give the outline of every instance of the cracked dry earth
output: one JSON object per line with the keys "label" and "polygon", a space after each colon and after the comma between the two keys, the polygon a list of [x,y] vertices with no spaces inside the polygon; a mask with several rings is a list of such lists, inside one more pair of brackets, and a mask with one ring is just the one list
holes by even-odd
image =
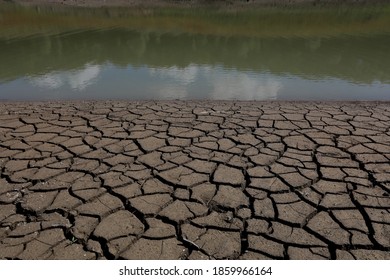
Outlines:
{"label": "cracked dry earth", "polygon": [[5,259],[390,259],[390,103],[205,102],[92,102],[0,103],[0,258]]}

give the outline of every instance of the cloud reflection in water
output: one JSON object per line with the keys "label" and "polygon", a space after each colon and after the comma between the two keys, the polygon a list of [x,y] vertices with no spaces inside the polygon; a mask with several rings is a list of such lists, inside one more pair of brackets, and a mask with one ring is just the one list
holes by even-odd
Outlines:
{"label": "cloud reflection in water", "polygon": [[84,69],[67,72],[58,72],[50,73],[43,75],[39,77],[30,77],[29,80],[33,85],[42,88],[54,90],[67,85],[73,90],[78,91],[82,91],[86,89],[90,85],[97,81],[98,76],[101,71],[101,66],[87,64]]}
{"label": "cloud reflection in water", "polygon": [[187,99],[196,98],[196,94],[191,94],[194,87],[199,89],[199,85],[203,85],[203,91],[205,87],[209,90],[202,95],[203,98],[214,99],[223,99],[264,100],[277,99],[278,92],[282,89],[283,86],[280,80],[275,79],[271,75],[255,73],[248,73],[231,69],[224,69],[220,67],[215,67],[192,64],[183,68],[174,67],[162,68],[152,68],[148,71],[152,77],[156,77],[162,80],[161,84],[156,89],[159,93],[160,98],[174,97]]}

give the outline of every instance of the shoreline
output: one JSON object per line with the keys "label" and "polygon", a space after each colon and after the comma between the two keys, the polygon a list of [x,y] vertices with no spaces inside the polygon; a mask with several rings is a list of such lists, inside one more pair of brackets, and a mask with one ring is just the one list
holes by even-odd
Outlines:
{"label": "shoreline", "polygon": [[306,100],[302,99],[294,100],[247,100],[225,99],[163,99],[136,99],[132,100],[124,99],[69,99],[59,100],[55,99],[51,100],[4,100],[0,99],[0,107],[6,104],[13,105],[11,104],[24,105],[49,104],[62,104],[66,105],[77,104],[102,104],[106,103],[111,104],[116,104],[120,103],[125,104],[172,104],[172,103],[193,105],[192,104],[206,105],[209,104],[244,104],[263,105],[276,104],[281,105],[296,104],[300,104],[304,105],[311,104],[323,105],[330,104],[336,105],[345,104],[351,104],[367,106],[366,105],[372,106],[381,104],[386,105],[390,105],[390,100]]}
{"label": "shoreline", "polygon": [[238,7],[266,6],[285,7],[300,6],[333,5],[338,6],[347,4],[350,5],[366,5],[385,4],[389,2],[386,0],[345,0],[341,1],[337,0],[253,0],[245,1],[241,0],[225,1],[189,0],[185,1],[163,0],[88,0],[90,1],[82,0],[0,0],[0,3],[13,3],[23,5],[30,5],[34,6],[39,5],[69,6],[80,7],[132,7],[145,8],[180,7],[186,8],[193,7],[207,7],[211,6],[224,7]]}

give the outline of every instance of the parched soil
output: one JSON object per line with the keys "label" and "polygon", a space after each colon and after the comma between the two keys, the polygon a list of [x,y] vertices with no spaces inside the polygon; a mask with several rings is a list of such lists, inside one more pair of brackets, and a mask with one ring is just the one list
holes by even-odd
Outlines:
{"label": "parched soil", "polygon": [[390,259],[390,103],[221,102],[213,101],[130,102],[112,101],[81,102],[0,103],[0,259],[386,259]]}

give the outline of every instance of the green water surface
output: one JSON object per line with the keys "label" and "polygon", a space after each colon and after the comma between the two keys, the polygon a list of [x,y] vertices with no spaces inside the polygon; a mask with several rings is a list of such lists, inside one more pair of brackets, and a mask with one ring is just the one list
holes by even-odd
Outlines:
{"label": "green water surface", "polygon": [[304,100],[390,100],[390,6],[338,6],[312,7],[306,6],[283,8],[262,7],[257,9],[204,7],[192,9],[167,8],[163,9],[97,8],[25,7],[3,4],[0,8],[0,100],[84,99],[254,99],[258,100],[277,99]]}

